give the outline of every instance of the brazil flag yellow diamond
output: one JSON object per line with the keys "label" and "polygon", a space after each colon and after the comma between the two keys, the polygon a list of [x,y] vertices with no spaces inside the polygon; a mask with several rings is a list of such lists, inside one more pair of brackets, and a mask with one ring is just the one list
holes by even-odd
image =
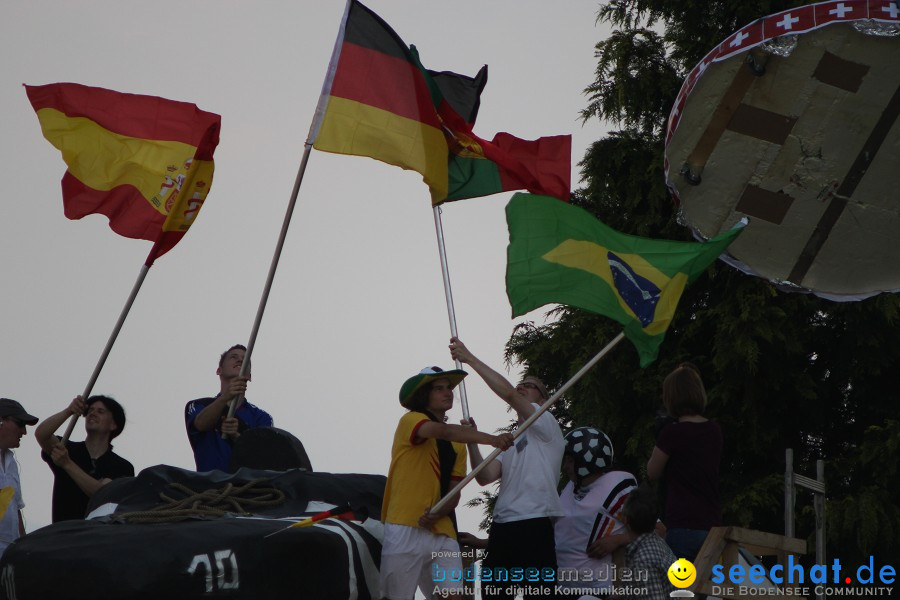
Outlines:
{"label": "brazil flag yellow diamond", "polygon": [[740,225],[704,243],[657,240],[623,234],[610,228],[582,209],[549,197],[517,193],[507,206],[507,218],[510,234],[507,271],[507,291],[514,317],[550,303],[558,303],[602,314],[623,324],[626,334],[639,352],[642,367],[653,361],[685,287],[698,277],[721,254],[740,232]]}

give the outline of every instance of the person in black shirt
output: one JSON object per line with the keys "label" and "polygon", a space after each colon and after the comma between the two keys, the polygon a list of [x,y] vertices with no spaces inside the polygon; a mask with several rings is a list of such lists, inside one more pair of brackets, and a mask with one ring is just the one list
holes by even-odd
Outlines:
{"label": "person in black shirt", "polygon": [[[123,431],[126,422],[124,409],[118,402],[106,396],[94,395],[85,402],[81,396],[76,397],[67,408],[44,420],[36,430],[35,435],[42,449],[42,457],[54,473],[54,482],[52,504],[52,519],[54,523],[59,521],[84,518],[89,499],[99,489],[113,479],[134,476],[134,469],[131,463],[113,452],[111,441]],[[67,441],[64,445],[54,432],[73,415],[85,416],[86,438],[84,442]]]}

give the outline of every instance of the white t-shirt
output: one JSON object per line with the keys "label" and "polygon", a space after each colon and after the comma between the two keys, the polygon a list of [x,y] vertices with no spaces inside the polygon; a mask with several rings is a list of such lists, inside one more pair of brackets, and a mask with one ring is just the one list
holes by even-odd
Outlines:
{"label": "white t-shirt", "polygon": [[555,522],[554,527],[557,562],[560,569],[578,569],[578,580],[571,583],[576,587],[594,587],[601,590],[611,579],[610,556],[601,559],[588,558],[587,549],[597,539],[626,531],[625,525],[616,519],[621,519],[621,512],[628,494],[636,487],[636,481],[630,473],[619,471],[610,471],[588,485],[581,487],[576,496],[573,482],[569,482],[561,493],[560,500],[564,515]]}
{"label": "white t-shirt", "polygon": [[0,517],[0,556],[4,552],[7,546],[20,537],[19,520],[19,511],[25,506],[22,497],[18,466],[13,450],[0,450],[0,497],[4,502],[0,502],[0,509],[7,498],[9,498],[8,504]]}
{"label": "white t-shirt", "polygon": [[[543,517],[557,517],[562,515],[557,488],[565,443],[558,423],[552,414],[545,412],[517,439],[515,445],[501,453],[497,459],[501,464],[501,474],[499,492],[493,515],[493,522],[505,523]],[[536,410],[541,407],[532,403]]]}

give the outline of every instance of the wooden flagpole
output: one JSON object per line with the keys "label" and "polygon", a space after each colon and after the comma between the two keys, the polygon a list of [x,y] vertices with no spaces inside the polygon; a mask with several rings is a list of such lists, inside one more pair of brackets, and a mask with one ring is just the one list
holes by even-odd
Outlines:
{"label": "wooden flagpole", "polygon": [[[312,148],[313,142],[308,140],[305,144],[304,151],[284,218],[282,226],[270,266],[249,339],[239,374],[239,378],[246,378],[250,367],[251,357],[275,275],[299,192]],[[227,416],[229,418],[233,417],[237,407],[243,401],[243,395],[231,401]]]}
{"label": "wooden flagpole", "polygon": [[[318,102],[304,147],[304,151],[278,240],[262,295],[246,349],[239,377],[245,378],[249,369],[250,360],[278,263],[311,151],[322,124],[327,107],[332,84],[337,67],[345,28],[352,0],[347,0],[339,29]],[[244,400],[242,396],[232,400],[227,414],[228,418],[233,417],[237,406]]]}
{"label": "wooden flagpole", "polygon": [[[163,235],[154,244],[144,264],[141,268],[137,279],[116,323],[104,349],[82,394],[83,399],[87,400],[110,353],[112,348],[150,268],[155,260]],[[62,438],[62,443],[64,444],[69,440],[80,415],[72,415]]]}

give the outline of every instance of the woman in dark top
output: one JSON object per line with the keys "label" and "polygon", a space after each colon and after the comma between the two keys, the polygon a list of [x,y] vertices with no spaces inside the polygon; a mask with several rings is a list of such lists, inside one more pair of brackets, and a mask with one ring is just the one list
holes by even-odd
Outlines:
{"label": "woman in dark top", "polygon": [[702,416],[707,401],[705,389],[697,367],[690,363],[681,363],[663,382],[663,402],[668,413],[675,420],[662,428],[647,466],[649,480],[664,479],[666,487],[665,509],[666,541],[677,557],[693,561],[700,549],[710,528],[722,524],[718,482],[723,443],[723,437],[720,425]]}

